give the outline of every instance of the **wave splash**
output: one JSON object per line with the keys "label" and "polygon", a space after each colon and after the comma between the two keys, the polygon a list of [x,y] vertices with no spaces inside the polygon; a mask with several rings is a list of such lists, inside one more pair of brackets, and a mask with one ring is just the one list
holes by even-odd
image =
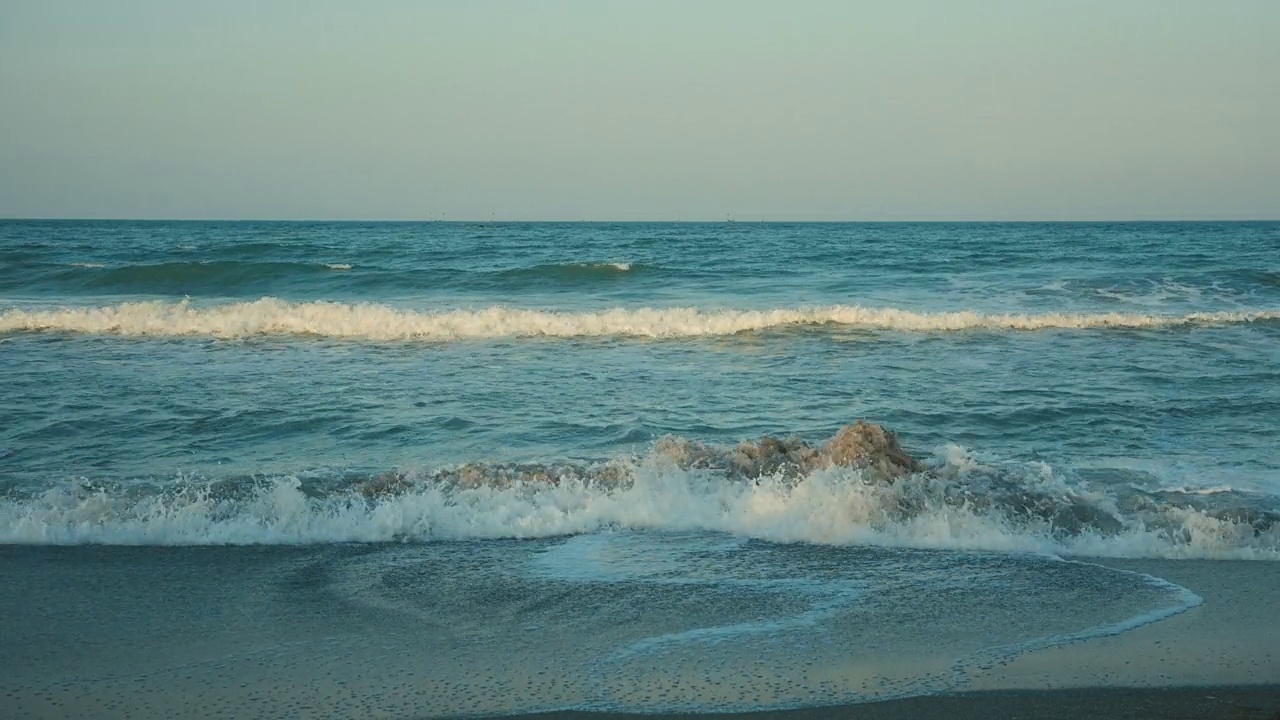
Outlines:
{"label": "wave splash", "polygon": [[980,465],[956,447],[925,464],[903,453],[890,432],[862,424],[845,429],[824,446],[769,438],[732,447],[709,446],[678,437],[659,442],[643,457],[590,464],[474,464],[425,472],[393,472],[364,479],[316,481],[292,476],[216,482],[188,478],[161,486],[73,481],[35,493],[10,492],[0,502],[0,542],[14,544],[131,544],[140,545],[301,544],[554,537],[622,528],[667,531],[713,531],[770,541],[1123,557],[1280,559],[1280,508],[1233,496],[1149,494],[1142,491],[1092,487],[1037,464],[1003,467]]}
{"label": "wave splash", "polygon": [[0,333],[51,332],[137,336],[208,336],[224,338],[283,335],[382,341],[452,341],[474,339],[546,337],[553,338],[593,337],[676,338],[708,337],[804,326],[840,326],[852,329],[928,332],[976,330],[1003,331],[1031,331],[1049,329],[1142,329],[1260,322],[1280,319],[1280,310],[1193,313],[1184,315],[1100,314],[986,314],[969,311],[929,312],[841,305],[825,307],[763,310],[703,310],[692,308],[619,308],[594,312],[560,312],[495,306],[476,310],[419,311],[369,303],[293,302],[267,297],[254,301],[201,306],[186,300],[175,302],[132,302],[109,306],[50,309],[10,309],[0,314]]}

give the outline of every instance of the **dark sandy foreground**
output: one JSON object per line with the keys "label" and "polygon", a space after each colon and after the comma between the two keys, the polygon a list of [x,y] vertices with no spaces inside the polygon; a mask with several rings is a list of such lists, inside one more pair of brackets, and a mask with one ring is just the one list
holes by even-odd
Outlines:
{"label": "dark sandy foreground", "polygon": [[[339,636],[334,614],[343,606],[316,569],[315,557],[365,552],[360,548],[145,548],[0,546],[0,718],[311,718],[420,717],[435,693],[414,664],[431,660],[431,647],[416,644],[397,656],[394,638],[353,644]],[[1229,718],[1280,720],[1280,562],[1166,561],[1096,561],[1111,567],[1153,575],[1189,588],[1204,598],[1203,604],[1178,615],[1120,634],[1034,652],[971,674],[962,692],[855,705],[727,716],[745,718],[1101,718]],[[384,613],[351,607],[341,611],[342,626],[378,628]],[[527,717],[588,718],[656,717],[600,713],[552,713]]]}
{"label": "dark sandy foreground", "polygon": [[[1174,617],[1110,637],[1029,653],[973,679],[971,691],[932,697],[920,697],[853,705],[731,715],[664,716],[663,720],[727,718],[738,720],[822,720],[839,718],[853,720],[1033,720],[1280,720],[1280,562],[1249,562],[1119,560],[1090,560],[1109,567],[1155,575],[1193,590],[1205,600],[1202,605]],[[548,720],[649,720],[653,716],[568,712],[528,716]]]}
{"label": "dark sandy foreground", "polygon": [[1080,688],[1085,687],[1154,687],[1263,685],[1280,685],[1280,562],[1257,561],[1151,560],[1093,560],[1108,567],[1151,575],[1188,588],[1203,598],[1202,604],[1178,615],[1113,636],[1026,654],[973,679],[972,690]]}
{"label": "dark sandy foreground", "polygon": [[1162,688],[1112,688],[1040,691],[994,691],[907,699],[838,707],[727,715],[650,716],[603,713],[554,713],[526,716],[530,720],[654,720],[733,718],[737,720],[820,720],[837,719],[860,720],[928,720],[933,718],[953,720],[1010,720],[1019,719],[1074,720],[1086,719],[1107,720],[1153,719],[1170,720],[1229,719],[1238,720],[1280,720],[1280,685],[1246,687]]}

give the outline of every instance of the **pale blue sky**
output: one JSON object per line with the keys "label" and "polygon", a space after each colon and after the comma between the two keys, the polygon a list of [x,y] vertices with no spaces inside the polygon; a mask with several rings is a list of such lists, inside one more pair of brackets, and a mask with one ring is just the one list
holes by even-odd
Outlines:
{"label": "pale blue sky", "polygon": [[798,0],[766,2],[747,0],[364,0],[0,0],[0,217],[596,219],[979,219],[1280,218],[1280,0]]}

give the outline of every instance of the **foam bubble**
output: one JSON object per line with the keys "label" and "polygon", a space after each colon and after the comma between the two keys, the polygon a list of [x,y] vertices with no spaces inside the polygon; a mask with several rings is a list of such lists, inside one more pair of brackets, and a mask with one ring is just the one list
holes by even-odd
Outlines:
{"label": "foam bubble", "polygon": [[32,494],[0,498],[0,542],[26,544],[138,544],[142,545],[287,544],[555,537],[613,528],[716,532],[776,542],[976,550],[1079,556],[1280,559],[1280,525],[1146,498],[1140,503],[1122,504],[1106,492],[1074,485],[1046,469],[998,473],[947,466],[889,480],[867,468],[827,467],[797,477],[781,472],[745,480],[712,468],[682,468],[657,452],[632,462],[616,461],[591,468],[522,470],[499,465],[407,475],[326,491],[307,486],[295,477],[277,477],[234,487],[187,479],[157,491],[70,482]]}
{"label": "foam bubble", "polygon": [[1031,331],[1049,329],[1135,329],[1258,322],[1280,319],[1280,310],[1198,313],[1182,315],[1100,314],[986,314],[969,311],[943,312],[915,312],[901,309],[846,306],[761,310],[703,310],[692,308],[621,308],[592,312],[564,312],[498,307],[470,310],[421,311],[368,303],[290,302],[269,297],[251,301],[202,306],[188,302],[134,302],[108,306],[50,309],[11,309],[0,315],[0,333],[43,331],[140,336],[206,336],[236,338],[266,335],[296,335],[378,341],[447,341],[518,337],[603,337],[682,338],[718,336],[791,327],[828,325],[859,329],[915,332],[986,331]]}

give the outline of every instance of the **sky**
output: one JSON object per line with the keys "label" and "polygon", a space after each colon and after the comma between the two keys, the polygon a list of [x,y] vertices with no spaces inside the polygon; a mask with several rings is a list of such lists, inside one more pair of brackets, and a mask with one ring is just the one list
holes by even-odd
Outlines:
{"label": "sky", "polygon": [[0,0],[0,217],[602,220],[935,220],[1277,219],[1280,211],[1280,3],[1274,0],[397,0]]}

